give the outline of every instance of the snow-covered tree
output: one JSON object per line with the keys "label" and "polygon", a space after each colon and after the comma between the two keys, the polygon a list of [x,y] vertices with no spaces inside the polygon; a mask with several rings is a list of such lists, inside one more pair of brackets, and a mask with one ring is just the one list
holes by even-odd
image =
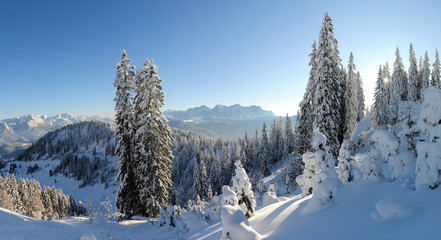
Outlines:
{"label": "snow-covered tree", "polygon": [[408,100],[412,101],[416,101],[420,100],[420,92],[419,85],[420,87],[418,73],[417,62],[414,49],[412,43],[410,44],[409,53],[409,60],[410,64],[408,72],[409,79],[408,86]]}
{"label": "snow-covered tree", "polygon": [[365,96],[364,96],[362,79],[360,73],[361,72],[357,72],[356,78],[357,88],[357,97],[358,109],[357,118],[357,122],[361,121],[364,117],[365,109]]}
{"label": "snow-covered tree", "polygon": [[375,113],[374,117],[375,119],[375,124],[378,126],[384,125],[388,123],[389,115],[388,117],[387,111],[388,103],[388,99],[386,99],[387,91],[388,91],[385,80],[381,66],[379,68],[374,95],[374,105],[373,105]]}
{"label": "snow-covered tree", "polygon": [[193,200],[195,200],[199,197],[202,190],[201,190],[202,188],[200,180],[200,172],[196,159],[194,159],[193,168],[193,179],[192,194]]}
{"label": "snow-covered tree", "polygon": [[317,51],[316,42],[315,40],[312,46],[312,51],[309,56],[310,58],[309,66],[311,66],[309,77],[306,89],[302,100],[299,105],[300,111],[296,114],[295,134],[294,132],[295,142],[294,146],[297,156],[302,156],[306,152],[310,150],[311,146],[312,137],[313,129],[313,122],[312,105],[314,97],[315,91],[315,75],[317,68],[317,64],[316,59]]}
{"label": "snow-covered tree", "polygon": [[270,173],[268,158],[269,154],[269,145],[267,131],[266,123],[264,121],[262,129],[262,137],[260,154],[259,156],[261,168],[261,172],[263,176],[268,176]]}
{"label": "snow-covered tree", "polygon": [[349,141],[345,140],[344,140],[339,151],[338,163],[337,172],[339,179],[345,184],[352,181],[353,179],[353,175],[352,177],[350,158],[351,154],[349,149],[350,145]]}
{"label": "snow-covered tree", "polygon": [[136,88],[134,113],[136,133],[134,137],[134,149],[136,161],[138,164],[136,168],[136,182],[140,192],[139,199],[141,205],[145,207],[143,215],[150,217],[157,217],[161,208],[166,208],[169,201],[169,193],[172,187],[171,174],[172,161],[173,155],[171,150],[172,144],[172,134],[166,118],[160,110],[164,104],[164,95],[161,84],[162,80],[158,75],[158,70],[153,60],[146,59],[143,67],[136,72]]}
{"label": "snow-covered tree", "polygon": [[384,89],[382,92],[384,97],[384,101],[382,102],[387,103],[388,106],[391,102],[391,96],[392,92],[391,87],[392,84],[390,71],[388,62],[386,62],[382,69],[383,83]]}
{"label": "snow-covered tree", "polygon": [[399,101],[406,101],[407,99],[407,75],[404,69],[404,68],[398,47],[397,46],[396,53],[396,59],[394,63],[394,68],[392,77],[391,81],[391,88],[392,92],[391,97],[391,103],[398,104]]}
{"label": "snow-covered tree", "polygon": [[138,207],[138,198],[139,196],[136,181],[135,183],[134,163],[132,153],[133,146],[132,141],[133,133],[132,129],[133,107],[131,93],[133,87],[135,74],[134,70],[134,66],[130,64],[131,60],[127,58],[127,55],[124,49],[121,54],[121,61],[117,64],[116,75],[114,81],[114,87],[116,88],[115,107],[116,113],[115,117],[116,127],[116,134],[118,138],[116,153],[119,159],[120,170],[117,176],[117,179],[120,183],[116,200],[116,206],[128,219],[135,214],[139,214]]}
{"label": "snow-covered tree", "polygon": [[436,88],[441,88],[441,64],[438,51],[436,48],[435,53],[435,60],[433,64],[432,77],[432,85],[438,87]]}
{"label": "snow-covered tree", "polygon": [[341,60],[339,56],[338,43],[334,36],[334,30],[331,19],[327,13],[326,13],[324,17],[320,33],[316,59],[317,63],[317,68],[315,78],[315,89],[314,100],[312,110],[315,114],[314,125],[318,130],[326,136],[331,153],[335,156],[337,155],[340,145],[340,138],[342,135],[343,131],[341,127],[343,119],[342,112],[343,103],[341,102],[343,94],[343,82],[340,64]]}
{"label": "snow-covered tree", "polygon": [[305,196],[314,193],[317,186],[327,178],[336,178],[337,176],[334,169],[335,164],[335,160],[332,155],[328,146],[326,146],[326,138],[322,133],[317,132],[314,136],[312,144],[312,152],[308,152],[303,155],[302,159],[305,165],[304,171],[302,175],[297,177],[296,180],[298,184],[302,190],[302,195]]}
{"label": "snow-covered tree", "polygon": [[247,218],[249,218],[253,215],[256,202],[254,198],[254,194],[252,190],[252,186],[250,182],[247,174],[240,161],[235,161],[235,174],[232,179],[233,187],[232,185],[232,190],[235,192],[238,199],[238,203],[241,209],[244,213]]}
{"label": "snow-covered tree", "polygon": [[292,124],[292,120],[287,114],[285,121],[284,148],[284,156],[288,156],[290,154],[294,151],[294,136]]}
{"label": "snow-covered tree", "polygon": [[421,78],[421,85],[422,83],[421,91],[423,91],[429,86],[431,82],[430,81],[430,66],[429,59],[427,51],[425,53],[423,64],[423,66]]}
{"label": "snow-covered tree", "polygon": [[345,121],[344,138],[351,140],[355,130],[358,118],[358,99],[357,76],[355,70],[356,70],[354,62],[354,58],[352,52],[351,52],[349,57],[348,70],[346,75],[345,84],[344,100],[345,112]]}

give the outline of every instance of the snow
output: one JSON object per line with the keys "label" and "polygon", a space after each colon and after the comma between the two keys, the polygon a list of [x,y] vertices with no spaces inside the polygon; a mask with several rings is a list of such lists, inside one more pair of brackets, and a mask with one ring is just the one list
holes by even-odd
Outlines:
{"label": "snow", "polygon": [[418,207],[401,198],[391,196],[381,199],[375,206],[376,211],[371,215],[374,218],[385,221],[401,218],[409,217],[418,212]]}

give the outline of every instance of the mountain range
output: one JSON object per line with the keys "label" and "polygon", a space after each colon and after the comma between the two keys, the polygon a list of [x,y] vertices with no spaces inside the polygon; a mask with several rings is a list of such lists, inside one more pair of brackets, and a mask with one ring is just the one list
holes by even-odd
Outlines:
{"label": "mountain range", "polygon": [[261,131],[263,122],[267,122],[268,127],[272,120],[277,117],[272,111],[263,110],[260,106],[243,106],[236,104],[231,106],[217,105],[214,108],[210,108],[204,105],[197,107],[179,111],[175,110],[167,110],[163,112],[169,120],[169,125],[172,127],[199,132],[207,135],[213,137],[233,138],[242,137],[246,131],[252,134],[257,130]]}

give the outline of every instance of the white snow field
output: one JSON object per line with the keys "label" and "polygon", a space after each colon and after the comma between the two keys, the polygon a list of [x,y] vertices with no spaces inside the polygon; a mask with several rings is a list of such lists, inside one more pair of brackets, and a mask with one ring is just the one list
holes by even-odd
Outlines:
{"label": "white snow field", "polygon": [[[326,209],[312,213],[305,213],[303,210],[310,200],[312,195],[302,198],[300,194],[283,198],[278,202],[257,210],[254,216],[249,219],[250,226],[265,239],[440,239],[441,233],[441,189],[422,191],[415,191],[396,182],[367,182],[363,180],[346,185],[341,184],[332,206]],[[134,220],[117,223],[107,222],[100,217],[93,221],[83,217],[72,217],[64,220],[48,221],[38,220],[0,208],[0,239],[106,239],[110,238],[115,239],[221,239],[223,226],[221,221],[208,224],[196,217],[185,217],[184,222],[191,229],[186,233],[177,233],[175,228],[167,226],[159,228],[156,219],[152,223],[148,220]],[[235,238],[233,232],[232,239],[241,239]],[[233,220],[230,224],[235,224]]]}

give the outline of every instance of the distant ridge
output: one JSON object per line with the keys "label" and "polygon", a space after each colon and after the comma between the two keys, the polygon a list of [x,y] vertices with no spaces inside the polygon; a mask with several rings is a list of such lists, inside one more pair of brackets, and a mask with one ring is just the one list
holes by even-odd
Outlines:
{"label": "distant ridge", "polygon": [[220,120],[249,120],[264,119],[273,118],[277,116],[271,111],[264,110],[259,106],[252,105],[250,106],[242,106],[238,104],[227,106],[218,104],[214,108],[210,108],[204,105],[197,107],[179,111],[177,110],[168,110],[164,112],[166,116],[185,121],[190,121],[211,120],[215,119]]}

